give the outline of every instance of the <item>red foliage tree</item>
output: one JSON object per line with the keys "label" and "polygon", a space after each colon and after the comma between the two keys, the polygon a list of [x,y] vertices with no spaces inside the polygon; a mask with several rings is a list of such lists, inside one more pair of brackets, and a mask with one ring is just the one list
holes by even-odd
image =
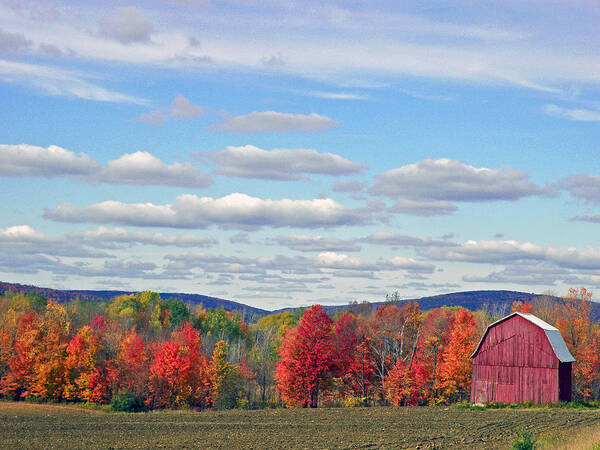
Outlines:
{"label": "red foliage tree", "polygon": [[119,351],[115,363],[115,368],[118,373],[118,382],[119,390],[131,392],[136,398],[142,398],[146,391],[149,368],[149,359],[146,345],[142,337],[133,328],[127,332],[120,345]]}
{"label": "red foliage tree", "polygon": [[307,406],[318,407],[319,392],[326,387],[331,378],[334,366],[333,331],[333,322],[323,310],[320,305],[315,305],[305,312],[298,326],[288,331],[280,346],[280,359],[276,369],[274,377],[277,383],[277,388],[287,405],[291,407]]}
{"label": "red foliage tree", "polygon": [[154,351],[154,358],[150,367],[149,376],[147,406],[158,408],[176,407],[184,405],[190,406],[205,407],[209,405],[209,394],[211,387],[210,379],[207,368],[207,359],[202,353],[202,344],[198,331],[191,327],[190,322],[184,322],[182,328],[172,334],[172,339],[155,346]]}
{"label": "red foliage tree", "polygon": [[350,312],[338,318],[335,324],[333,341],[335,354],[334,358],[337,366],[335,375],[341,378],[345,387],[355,396],[365,399],[369,393],[373,385],[374,367],[367,334],[364,329],[359,325],[355,315]]}

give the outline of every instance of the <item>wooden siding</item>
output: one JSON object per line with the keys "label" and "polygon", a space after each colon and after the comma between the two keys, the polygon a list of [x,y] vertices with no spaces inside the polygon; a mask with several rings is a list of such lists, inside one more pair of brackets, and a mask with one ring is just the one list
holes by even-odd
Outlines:
{"label": "wooden siding", "polygon": [[[476,403],[500,402],[509,403],[531,401],[540,404],[559,401],[559,362],[543,329],[521,317],[516,315],[493,326],[488,329],[476,354],[473,359],[473,367],[471,393],[471,402]],[[570,390],[570,378],[571,374],[569,369],[568,389],[565,380],[561,380],[561,400],[566,397],[566,390]],[[560,364],[565,378],[567,369]]]}

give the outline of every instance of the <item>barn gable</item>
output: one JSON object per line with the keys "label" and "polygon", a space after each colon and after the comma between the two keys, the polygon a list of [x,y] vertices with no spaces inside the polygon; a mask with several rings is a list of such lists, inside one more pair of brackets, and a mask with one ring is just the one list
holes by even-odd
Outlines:
{"label": "barn gable", "polygon": [[488,326],[472,355],[472,368],[471,403],[504,402],[510,403],[530,401],[540,404],[571,400],[571,367],[574,360],[558,330],[547,323],[531,314],[515,312]]}
{"label": "barn gable", "polygon": [[570,362],[574,362],[575,360],[568,349],[558,329],[532,314],[517,312],[511,314],[489,325],[486,330],[471,357],[474,358],[480,351],[480,349],[491,329],[497,325],[517,315],[530,322],[540,328],[544,333],[556,358],[563,363]]}

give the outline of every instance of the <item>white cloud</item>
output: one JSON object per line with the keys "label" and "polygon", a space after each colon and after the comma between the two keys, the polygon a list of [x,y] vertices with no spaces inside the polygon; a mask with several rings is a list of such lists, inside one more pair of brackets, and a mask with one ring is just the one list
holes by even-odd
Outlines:
{"label": "white cloud", "polygon": [[205,187],[211,184],[212,180],[210,176],[197,170],[191,163],[174,163],[169,166],[156,157],[147,152],[138,151],[132,154],[126,154],[117,159],[108,162],[106,168],[102,169],[96,176],[97,180],[107,183],[137,185],[156,185],[190,187]]}
{"label": "white cloud", "polygon": [[457,208],[451,202],[480,202],[505,200],[512,201],[529,196],[539,196],[551,194],[548,188],[538,186],[530,181],[527,173],[517,171],[509,167],[501,169],[477,168],[455,160],[445,159],[426,159],[417,163],[390,170],[376,176],[376,183],[368,190],[371,194],[386,196],[397,200],[391,211],[419,215],[449,214]]}
{"label": "white cloud", "polygon": [[312,97],[325,99],[338,100],[364,100],[369,98],[366,95],[346,92],[339,92],[317,91],[308,91],[303,94]]}
{"label": "white cloud", "polygon": [[364,242],[370,244],[381,245],[393,247],[421,247],[442,246],[447,247],[453,245],[445,241],[439,241],[433,240],[427,237],[415,236],[406,235],[388,232],[375,232],[370,235],[360,239],[360,242]]}
{"label": "white cloud", "polygon": [[10,226],[0,230],[0,239],[5,240],[12,240],[14,241],[18,240],[32,242],[41,241],[45,241],[49,239],[45,234],[38,232],[30,226],[26,225],[19,225],[17,226]]}
{"label": "white cloud", "polygon": [[397,199],[389,209],[390,212],[404,214],[428,217],[436,215],[449,215],[455,212],[458,208],[453,204],[446,201],[418,200],[403,199]]}
{"label": "white cloud", "polygon": [[276,200],[255,198],[241,193],[235,193],[220,198],[200,197],[190,194],[179,195],[174,204],[156,205],[151,203],[139,204],[129,204],[111,200],[80,208],[66,202],[51,210],[46,211],[44,217],[56,221],[78,223],[109,223],[138,226],[188,228],[205,228],[212,225],[229,228],[255,229],[263,226],[313,228],[363,224],[369,219],[364,211],[347,209],[340,204],[330,199],[294,200],[288,199]]}
{"label": "white cloud", "polygon": [[82,153],[77,154],[57,146],[50,146],[46,148],[22,144],[20,145],[0,145],[0,175],[7,176],[42,176],[46,177],[69,176],[87,176],[97,171],[100,167],[98,163],[87,155]]}
{"label": "white cloud", "polygon": [[390,265],[390,268],[397,269],[401,269],[405,270],[410,273],[433,273],[435,269],[435,265],[428,263],[416,260],[412,258],[398,257],[393,257],[388,260],[388,264]]}
{"label": "white cloud", "polygon": [[490,264],[508,264],[525,261],[537,261],[551,263],[562,268],[585,270],[600,270],[600,247],[577,248],[571,247],[544,247],[528,242],[520,242],[512,240],[498,241],[479,241],[469,240],[462,244],[449,247],[430,247],[417,249],[420,255],[436,260],[455,261]]}
{"label": "white cloud", "polygon": [[149,113],[141,114],[138,118],[138,120],[151,124],[158,124],[163,123],[171,119],[181,119],[190,120],[198,117],[206,113],[206,109],[198,105],[194,104],[180,94],[175,97],[170,106],[164,109],[153,111]]}
{"label": "white cloud", "polygon": [[105,102],[124,103],[131,103],[141,105],[148,104],[146,99],[136,97],[109,90],[85,80],[92,77],[90,75],[43,65],[23,63],[4,60],[0,60],[0,79],[6,82],[21,84],[39,89],[50,95],[72,97],[88,100]]}
{"label": "white cloud", "polygon": [[600,111],[596,110],[584,109],[573,109],[561,107],[554,104],[548,104],[544,106],[544,111],[549,115],[573,121],[588,122],[600,122]]}
{"label": "white cloud", "polygon": [[273,242],[279,245],[284,246],[292,250],[304,252],[318,252],[330,251],[334,252],[339,251],[360,251],[360,246],[356,245],[356,241],[334,238],[318,236],[300,235],[290,235],[288,236],[278,236],[272,239]]}
{"label": "white cloud", "polygon": [[327,130],[339,125],[340,123],[330,118],[313,113],[309,115],[285,113],[273,111],[266,111],[264,112],[253,112],[245,115],[241,115],[225,118],[222,123],[216,124],[209,127],[209,129],[240,133],[277,132],[306,132],[323,130]]}
{"label": "white cloud", "polygon": [[17,225],[0,229],[0,253],[17,258],[26,255],[40,256],[39,261],[50,262],[45,257],[55,258],[58,256],[94,258],[110,256],[103,252],[93,251],[84,248],[78,244],[62,237],[53,237],[38,231],[27,225]]}
{"label": "white cloud", "polygon": [[103,169],[99,163],[83,153],[77,154],[57,146],[43,147],[22,144],[20,145],[0,145],[0,175],[7,176],[25,176],[68,177],[95,182],[101,182],[113,184],[146,185],[178,186],[185,187],[205,187],[211,184],[212,180],[209,175],[199,171],[190,163],[174,163],[169,165],[147,152],[139,152],[123,155],[118,159],[109,161]]}
{"label": "white cloud", "polygon": [[110,39],[113,39],[123,44],[140,43],[149,42],[154,26],[137,7],[119,7],[114,10],[112,15],[104,17],[99,23],[99,30],[101,35]]}
{"label": "white cloud", "polygon": [[219,173],[230,176],[274,180],[298,180],[302,174],[318,174],[339,175],[360,172],[365,167],[338,155],[330,153],[320,153],[311,149],[282,149],[264,150],[251,145],[246,145],[239,147],[229,146],[225,150],[202,154],[207,156],[220,166]]}
{"label": "white cloud", "polygon": [[[95,62],[124,62],[150,66],[201,66],[208,59],[220,67],[238,67],[264,72],[266,64],[291,74],[329,80],[363,79],[366,85],[377,85],[392,77],[416,77],[514,86],[553,93],[577,83],[597,85],[600,59],[586,44],[598,37],[596,23],[590,24],[596,12],[589,6],[566,9],[556,2],[544,12],[540,11],[542,5],[535,2],[535,11],[526,5],[532,2],[511,3],[487,12],[473,4],[459,15],[454,6],[433,11],[404,4],[378,9],[302,2],[295,4],[276,2],[240,6],[236,1],[233,6],[223,2],[198,12],[191,10],[184,14],[146,2],[144,8],[161,29],[155,31],[153,23],[136,7],[116,8],[112,15],[100,20],[103,30],[92,35],[81,24],[81,17],[100,17],[107,12],[102,5],[86,4],[55,8],[63,12],[40,26],[40,20],[23,9],[42,9],[31,4],[21,10],[21,17],[11,23],[11,32],[21,33],[38,44],[44,42],[65,50],[66,44],[82,57]],[[202,52],[188,44],[192,34],[202,41]],[[508,17],[522,16],[523,28],[519,29]],[[565,20],[555,21],[559,15]]]}
{"label": "white cloud", "polygon": [[101,248],[110,248],[129,247],[135,245],[168,246],[181,247],[207,247],[215,245],[218,243],[215,239],[188,234],[181,234],[169,236],[161,233],[150,234],[141,232],[134,232],[128,231],[122,228],[113,228],[99,227],[99,229],[81,232],[73,232],[68,235],[68,239],[78,241],[85,245]]}

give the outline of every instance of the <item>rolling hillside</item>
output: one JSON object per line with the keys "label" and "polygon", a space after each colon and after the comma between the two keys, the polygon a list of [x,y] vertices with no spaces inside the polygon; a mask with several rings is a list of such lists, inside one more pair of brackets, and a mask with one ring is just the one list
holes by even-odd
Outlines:
{"label": "rolling hillside", "polygon": [[[501,314],[509,311],[512,303],[517,300],[533,302],[540,294],[501,290],[486,290],[482,291],[469,291],[452,293],[426,297],[398,300],[399,304],[411,301],[417,301],[423,311],[442,306],[461,306],[471,310],[475,310],[483,308],[495,311]],[[91,290],[59,290],[28,285],[0,282],[0,294],[9,291],[27,293],[36,292],[50,299],[60,302],[70,301],[78,298],[91,301],[107,301],[116,296],[131,293],[135,291]],[[196,304],[202,303],[205,308],[215,308],[222,307],[227,311],[237,311],[249,321],[272,313],[296,309],[294,308],[284,308],[274,311],[269,311],[228,300],[199,294],[181,293],[160,293],[162,298],[180,297],[186,303]],[[325,310],[331,313],[344,309],[367,308],[376,308],[385,302],[370,302],[359,304],[333,305],[324,305]],[[592,302],[592,317],[595,322],[600,321],[600,303]],[[554,297],[555,301],[560,302],[560,297]]]}

